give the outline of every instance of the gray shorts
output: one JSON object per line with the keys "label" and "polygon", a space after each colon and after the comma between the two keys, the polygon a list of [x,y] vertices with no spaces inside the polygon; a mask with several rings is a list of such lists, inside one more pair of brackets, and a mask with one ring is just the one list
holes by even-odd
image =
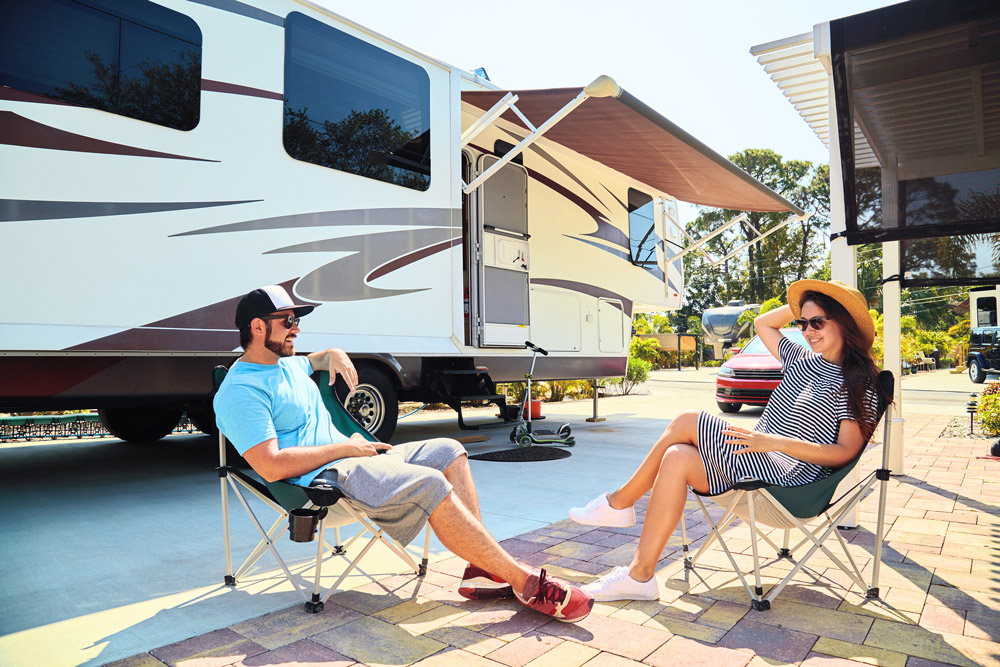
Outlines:
{"label": "gray shorts", "polygon": [[396,445],[386,453],[375,456],[340,459],[329,466],[337,470],[339,485],[351,503],[360,509],[391,537],[405,545],[416,537],[433,511],[453,488],[442,473],[454,460],[466,453],[462,445],[453,439],[439,438]]}

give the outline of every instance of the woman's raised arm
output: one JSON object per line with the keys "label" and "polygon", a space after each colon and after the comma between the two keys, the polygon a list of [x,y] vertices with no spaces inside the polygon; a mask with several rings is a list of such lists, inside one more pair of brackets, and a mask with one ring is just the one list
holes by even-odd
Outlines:
{"label": "woman's raised arm", "polygon": [[763,313],[755,318],[754,323],[756,333],[775,359],[779,359],[778,345],[783,335],[779,330],[794,318],[791,309],[787,304],[779,308]]}

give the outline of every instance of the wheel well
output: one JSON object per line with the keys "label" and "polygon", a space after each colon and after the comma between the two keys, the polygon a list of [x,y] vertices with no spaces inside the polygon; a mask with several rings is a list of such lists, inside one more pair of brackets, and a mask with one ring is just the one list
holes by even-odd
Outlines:
{"label": "wheel well", "polygon": [[399,376],[397,370],[390,365],[376,360],[368,359],[356,361],[355,365],[360,375],[362,368],[373,370],[379,372],[391,382],[398,395],[401,389],[402,384]]}

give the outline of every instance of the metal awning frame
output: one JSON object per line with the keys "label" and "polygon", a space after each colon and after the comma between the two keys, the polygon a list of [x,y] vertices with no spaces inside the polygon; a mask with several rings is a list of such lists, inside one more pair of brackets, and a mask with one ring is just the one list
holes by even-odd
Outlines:
{"label": "metal awning frame", "polygon": [[582,91],[537,128],[516,106],[519,97],[510,91],[473,123],[461,136],[461,147],[465,148],[472,140],[509,110],[516,114],[529,130],[529,134],[496,162],[469,183],[462,182],[464,195],[470,194],[541,137],[550,129],[590,97],[604,97],[609,96],[618,97],[622,92],[620,87],[609,76],[603,75],[581,90]]}
{"label": "metal awning frame", "polygon": [[802,215],[794,214],[789,215],[786,219],[765,232],[761,232],[748,222],[747,223],[755,233],[754,238],[720,258],[714,258],[703,248],[707,243],[740,222],[747,222],[748,213],[744,212],[725,223],[704,237],[696,239],[678,225],[683,236],[689,240],[690,244],[671,257],[671,261],[675,261],[694,251],[700,252],[706,259],[710,266],[714,267],[730,259],[752,245],[758,243],[768,236],[796,221],[803,221],[812,216],[807,213]]}

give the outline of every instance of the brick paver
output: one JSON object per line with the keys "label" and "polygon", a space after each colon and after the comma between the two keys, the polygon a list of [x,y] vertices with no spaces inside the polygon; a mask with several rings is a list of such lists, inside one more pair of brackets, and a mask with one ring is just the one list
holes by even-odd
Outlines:
{"label": "brick paver", "polygon": [[[660,601],[597,603],[591,616],[577,624],[560,623],[523,608],[515,599],[469,602],[456,593],[465,562],[453,557],[435,561],[424,578],[401,574],[332,596],[321,614],[305,614],[299,605],[113,663],[114,667],[259,667],[264,665],[399,666],[618,667],[684,665],[717,667],[798,664],[806,667],[978,665],[1000,665],[1000,494],[1000,462],[976,458],[985,453],[986,441],[937,438],[949,419],[931,415],[906,416],[906,473],[888,482],[885,545],[879,580],[880,600],[871,600],[822,553],[815,554],[764,613],[749,609],[748,596],[718,542],[707,551],[694,571],[683,568],[680,532],[671,537],[657,571]],[[581,526],[565,520],[501,542],[517,558],[533,566],[544,565],[551,574],[582,583],[632,559],[641,526],[619,529]],[[841,532],[865,578],[872,575],[878,488],[859,505],[860,528]],[[738,521],[727,530],[727,542],[750,580],[751,553],[748,528]],[[771,547],[761,547],[766,592],[793,566],[787,560],[775,561]],[[710,529],[692,500],[685,507],[687,534],[697,549]],[[863,455],[862,470],[875,468],[882,452],[876,444]],[[636,505],[640,524],[649,498]],[[772,540],[781,541],[780,531],[766,531]],[[835,540],[830,549],[843,557]],[[714,519],[721,512],[710,505]]]}

